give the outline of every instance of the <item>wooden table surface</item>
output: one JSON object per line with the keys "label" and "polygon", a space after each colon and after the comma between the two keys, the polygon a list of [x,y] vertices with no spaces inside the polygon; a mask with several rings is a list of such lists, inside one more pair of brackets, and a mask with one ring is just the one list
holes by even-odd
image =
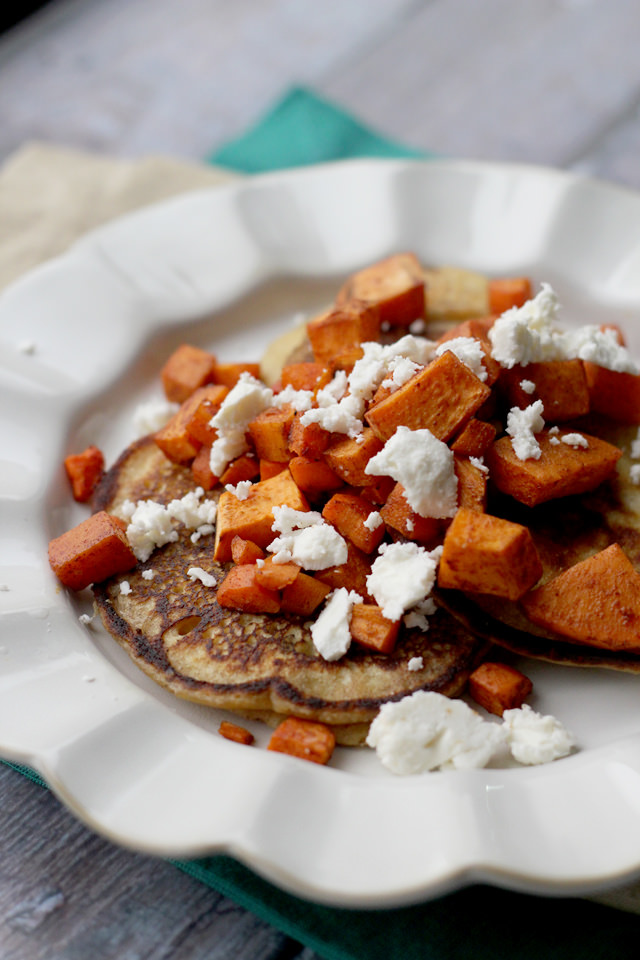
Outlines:
{"label": "wooden table surface", "polygon": [[[27,140],[42,140],[131,157],[160,152],[197,160],[250,126],[289,86],[304,84],[353,112],[373,128],[410,144],[450,156],[539,163],[574,169],[640,189],[640,4],[630,0],[345,0],[331,5],[280,0],[56,0],[0,36],[0,162]],[[168,864],[116,848],[80,826],[48,792],[6,767],[0,767],[0,957],[4,960],[133,958],[315,960],[316,955]]]}

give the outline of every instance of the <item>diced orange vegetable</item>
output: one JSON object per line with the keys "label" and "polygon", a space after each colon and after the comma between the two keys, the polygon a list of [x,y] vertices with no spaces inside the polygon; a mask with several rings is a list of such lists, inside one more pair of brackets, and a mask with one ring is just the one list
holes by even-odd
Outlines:
{"label": "diced orange vegetable", "polygon": [[438,345],[451,339],[458,338],[472,338],[481,340],[485,345],[490,346],[490,341],[488,333],[497,318],[495,314],[490,314],[486,316],[469,318],[454,326],[449,329],[440,336],[437,341]]}
{"label": "diced orange vegetable", "polygon": [[72,590],[82,590],[91,584],[100,582],[114,575],[127,572],[136,566],[137,561],[126,537],[126,525],[118,518],[101,510],[50,542],[48,552],[50,565],[60,581]]}
{"label": "diced orange vegetable", "polygon": [[296,414],[290,430],[288,443],[290,451],[295,455],[307,457],[314,459],[320,459],[332,440],[332,434],[317,423],[302,424],[300,418],[302,414]]}
{"label": "diced orange vegetable", "polygon": [[294,581],[283,589],[281,593],[281,610],[301,616],[308,617],[320,606],[332,588],[318,579],[301,571]]}
{"label": "diced orange vegetable", "polygon": [[360,495],[376,506],[384,505],[388,500],[391,495],[395,485],[395,481],[392,477],[378,476],[373,476],[373,482],[361,487],[359,491]]}
{"label": "diced orange vegetable", "polygon": [[256,379],[260,379],[261,372],[259,363],[245,362],[238,362],[236,363],[216,363],[213,373],[213,379],[215,383],[224,385],[230,389],[234,387],[243,373],[248,373]]}
{"label": "diced orange vegetable", "polygon": [[186,402],[188,406],[188,413],[185,417],[185,427],[190,436],[201,443],[211,445],[217,437],[217,430],[210,425],[210,421],[217,412],[230,390],[221,384],[208,384],[196,390]]}
{"label": "diced orange vegetable", "polygon": [[400,621],[390,621],[383,616],[381,608],[374,604],[357,603],[353,606],[350,624],[350,631],[352,638],[362,646],[370,650],[384,654],[390,654],[395,647],[400,627]]}
{"label": "diced orange vegetable", "polygon": [[214,355],[197,347],[187,344],[182,344],[170,356],[161,371],[161,378],[165,394],[168,400],[172,402],[183,403],[196,389],[213,380],[214,369],[216,364],[216,359]]}
{"label": "diced orange vegetable", "polygon": [[488,514],[462,508],[458,510],[446,533],[438,573],[438,585],[442,588],[489,594],[516,601],[537,582],[542,573],[542,566],[530,533],[526,527]]}
{"label": "diced orange vegetable", "polygon": [[520,307],[532,297],[531,280],[527,277],[513,277],[509,278],[496,278],[490,279],[488,284],[489,310],[493,313],[499,315],[513,307]]}
{"label": "diced orange vegetable", "polygon": [[330,366],[336,356],[353,347],[357,347],[360,343],[379,339],[380,318],[378,309],[357,301],[353,301],[343,308],[331,310],[314,318],[307,323],[307,333],[316,362]]}
{"label": "diced orange vegetable", "polygon": [[460,457],[456,455],[454,459],[454,467],[458,482],[458,506],[485,513],[487,505],[487,475],[481,468],[474,464],[466,457]]}
{"label": "diced orange vegetable", "polygon": [[336,565],[316,573],[316,579],[328,585],[333,589],[344,587],[349,590],[353,590],[361,595],[366,600],[371,598],[368,592],[366,582],[371,572],[371,558],[356,547],[351,542],[347,540],[348,552],[348,558],[344,564]]}
{"label": "diced orange vegetable", "polygon": [[336,490],[343,486],[343,480],[322,460],[316,460],[301,456],[290,459],[289,468],[294,479],[300,489],[312,499],[325,492]]}
{"label": "diced orange vegetable", "polygon": [[620,422],[632,424],[640,424],[640,375],[609,370],[587,361],[584,365],[590,400],[591,409],[612,419]]}
{"label": "diced orange vegetable", "polygon": [[572,641],[611,650],[640,651],[640,576],[620,546],[615,544],[570,567],[554,579],[544,584],[523,597],[521,603],[526,614],[532,622],[557,633]]}
{"label": "diced orange vegetable", "polygon": [[335,746],[335,736],[329,727],[321,723],[293,717],[289,717],[276,728],[269,741],[268,750],[284,753],[320,764],[326,764],[331,759]]}
{"label": "diced orange vegetable", "polygon": [[331,373],[327,366],[317,362],[309,361],[289,364],[282,367],[281,378],[282,388],[290,386],[297,390],[305,390],[315,392],[328,384],[331,378]]}
{"label": "diced orange vegetable", "polygon": [[491,393],[490,389],[461,361],[452,352],[446,351],[387,398],[370,407],[364,416],[379,439],[385,442],[394,434],[398,426],[403,425],[413,430],[427,428],[439,439],[446,442],[467,423]]}
{"label": "diced orange vegetable", "polygon": [[280,609],[280,600],[278,591],[269,589],[261,585],[257,580],[257,567],[253,564],[244,564],[231,567],[218,587],[217,596],[217,602],[222,607],[234,609],[247,613],[277,613]]}
{"label": "diced orange vegetable", "polygon": [[274,563],[273,558],[270,556],[265,559],[263,564],[256,567],[256,581],[263,586],[273,590],[281,590],[290,585],[295,581],[300,572],[300,567],[294,563]]}
{"label": "diced orange vegetable", "polygon": [[473,457],[480,457],[484,455],[496,437],[496,429],[492,424],[474,417],[465,425],[451,445],[452,451],[460,456]]}
{"label": "diced orange vegetable", "polygon": [[371,429],[367,427],[360,436],[361,443],[354,438],[344,437],[333,441],[324,454],[325,461],[338,476],[346,483],[352,486],[368,486],[374,483],[377,478],[364,472],[370,458],[381,450],[383,445]]}
{"label": "diced orange vegetable", "polygon": [[274,477],[253,484],[245,500],[240,500],[227,491],[221,493],[218,503],[214,552],[214,559],[220,562],[231,561],[231,543],[235,535],[255,542],[264,549],[275,536],[272,527],[274,520],[272,507],[285,505],[297,510],[309,510],[308,502],[295,483],[289,470],[285,469]]}
{"label": "diced orange vegetable", "polygon": [[442,526],[440,521],[436,519],[423,517],[412,510],[405,497],[404,488],[400,483],[396,483],[393,488],[385,504],[381,507],[380,512],[386,526],[400,533],[408,539],[413,540],[425,546],[435,546],[441,538]]}
{"label": "diced orange vegetable", "polygon": [[[588,413],[591,406],[583,362],[579,359],[538,362],[503,370],[500,379],[500,389],[509,407],[517,406],[523,409],[539,398],[543,404],[545,421],[552,423],[576,419]],[[533,383],[536,388],[531,392],[527,392],[521,385],[526,381]]]}
{"label": "diced orange vegetable", "polygon": [[67,476],[71,484],[74,499],[78,502],[87,502],[91,496],[103,474],[105,461],[101,450],[94,445],[90,445],[81,453],[68,455],[64,460],[64,465]]}
{"label": "diced orange vegetable", "polygon": [[210,464],[211,447],[208,445],[200,447],[191,464],[191,469],[194,482],[205,490],[212,490],[219,482],[219,478],[213,474]]}
{"label": "diced orange vegetable", "polygon": [[341,370],[349,374],[353,369],[357,361],[361,359],[364,355],[364,351],[360,345],[354,345],[332,355],[328,363],[332,375],[337,371]]}
{"label": "diced orange vegetable", "polygon": [[531,681],[528,677],[512,666],[503,663],[485,661],[470,674],[468,685],[468,691],[473,700],[489,712],[499,716],[503,715],[504,711],[521,707],[531,692],[533,686]]}
{"label": "diced orange vegetable", "polygon": [[249,745],[253,744],[255,738],[251,732],[245,728],[237,724],[226,721],[222,721],[219,726],[219,733],[226,739],[245,745]]}
{"label": "diced orange vegetable", "polygon": [[287,405],[281,407],[272,407],[263,411],[249,423],[248,428],[257,456],[262,459],[271,461],[286,462],[290,459],[291,455],[288,444],[289,433],[294,420],[294,411],[291,406]]}
{"label": "diced orange vegetable", "polygon": [[264,559],[265,555],[263,549],[253,542],[236,535],[231,542],[231,559],[237,564],[254,564],[257,559]]}
{"label": "diced orange vegetable", "polygon": [[260,459],[259,464],[259,475],[261,480],[264,480],[274,476],[286,469],[288,463],[269,460]]}
{"label": "diced orange vegetable", "polygon": [[621,455],[621,450],[601,439],[580,431],[588,444],[588,448],[570,446],[561,440],[570,431],[560,431],[554,435],[545,430],[535,436],[542,452],[539,459],[520,460],[516,455],[509,437],[502,437],[492,445],[486,456],[492,481],[498,489],[530,507],[561,497],[592,491],[612,474]]}
{"label": "diced orange vegetable", "polygon": [[187,430],[187,422],[192,413],[190,399],[189,397],[180,407],[176,414],[171,417],[169,421],[154,434],[155,442],[169,460],[175,463],[182,464],[190,463],[196,455],[201,445]]}
{"label": "diced orange vegetable", "polygon": [[414,253],[399,253],[386,258],[357,272],[348,279],[338,293],[336,300],[337,306],[344,306],[354,300],[374,304],[380,309],[380,320],[393,326],[409,326],[414,320],[425,317],[425,285],[423,268]]}
{"label": "diced orange vegetable", "polygon": [[372,512],[372,505],[368,500],[354,492],[345,491],[334,494],[329,500],[322,511],[323,518],[335,527],[341,535],[349,540],[357,547],[365,553],[370,553],[377,549],[385,534],[385,526],[383,522],[371,529],[364,525],[366,521]]}
{"label": "diced orange vegetable", "polygon": [[260,471],[260,465],[258,459],[253,455],[243,454],[230,463],[220,477],[220,482],[223,486],[228,484],[235,485],[241,481],[254,480],[259,477]]}

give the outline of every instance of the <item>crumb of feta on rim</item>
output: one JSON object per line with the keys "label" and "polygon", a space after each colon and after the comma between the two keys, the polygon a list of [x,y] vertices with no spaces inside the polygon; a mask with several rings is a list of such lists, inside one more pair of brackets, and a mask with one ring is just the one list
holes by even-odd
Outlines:
{"label": "crumb of feta on rim", "polygon": [[530,765],[546,763],[568,755],[575,745],[575,737],[553,716],[539,714],[525,703],[522,707],[504,711],[503,718],[506,739],[514,759],[523,764]]}
{"label": "crumb of feta on rim", "polygon": [[462,700],[452,699],[438,693],[419,690],[399,701],[384,704],[371,724],[366,743],[375,749],[382,764],[395,774],[402,775],[418,774],[438,769],[467,769],[484,767],[504,743],[505,735],[501,725],[485,720]]}
{"label": "crumb of feta on rim", "polygon": [[382,544],[367,579],[367,589],[381,609],[384,617],[393,621],[399,620],[405,612],[424,600],[430,594],[435,582],[438,562],[442,551],[441,546],[430,551],[410,541],[405,543]]}

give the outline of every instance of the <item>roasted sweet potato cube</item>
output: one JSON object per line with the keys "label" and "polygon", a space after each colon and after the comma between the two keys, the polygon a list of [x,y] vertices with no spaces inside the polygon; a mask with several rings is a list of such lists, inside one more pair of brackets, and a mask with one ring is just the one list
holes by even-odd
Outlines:
{"label": "roasted sweet potato cube", "polygon": [[492,481],[500,491],[531,507],[559,497],[581,494],[595,489],[614,472],[621,450],[601,439],[581,431],[580,434],[588,444],[587,448],[571,446],[561,440],[571,431],[560,431],[554,435],[545,430],[535,436],[542,452],[539,459],[520,460],[516,455],[509,437],[502,437],[494,443],[487,453],[486,458]]}
{"label": "roasted sweet potato cube", "polygon": [[521,603],[526,615],[532,622],[561,635],[571,641],[601,648],[636,652],[640,652],[640,576],[618,543],[614,544],[569,568],[558,576],[532,591],[522,598]]}
{"label": "roasted sweet potato cube", "polygon": [[192,411],[189,397],[164,426],[155,432],[154,441],[168,459],[175,463],[186,464],[192,461],[201,447],[201,443],[192,436],[186,427]]}
{"label": "roasted sweet potato cube", "polygon": [[287,462],[291,456],[288,444],[289,434],[294,418],[294,410],[289,404],[281,407],[272,407],[263,411],[249,423],[248,428],[257,456],[262,459],[281,462]]}
{"label": "roasted sweet potato cube", "polygon": [[217,358],[212,354],[189,344],[183,344],[174,351],[166,362],[161,372],[161,379],[166,398],[172,402],[183,403],[195,390],[207,383],[212,381]]}
{"label": "roasted sweet potato cube", "polygon": [[231,542],[236,535],[253,541],[264,549],[276,536],[272,530],[273,519],[273,507],[286,505],[296,510],[309,510],[308,502],[295,483],[289,470],[285,469],[274,477],[253,484],[245,500],[240,500],[227,491],[221,493],[218,504],[214,553],[214,559],[220,562],[231,561]]}
{"label": "roasted sweet potato cube", "polygon": [[286,462],[282,462],[260,459],[259,464],[259,475],[261,480],[269,479],[288,467]]}
{"label": "roasted sweet potato cube", "polygon": [[460,432],[452,443],[451,448],[455,454],[467,457],[482,457],[496,438],[496,429],[492,424],[473,417]]}
{"label": "roasted sweet potato cube", "polygon": [[247,613],[277,613],[280,609],[280,600],[278,591],[269,589],[261,585],[257,580],[257,566],[248,564],[231,566],[218,588],[216,599],[219,605],[226,608],[235,609]]}
{"label": "roasted sweet potato cube", "polygon": [[338,476],[348,485],[363,487],[371,485],[375,480],[373,476],[365,473],[365,468],[371,458],[381,450],[383,445],[372,429],[368,428],[361,433],[361,443],[354,438],[344,437],[333,441],[324,454],[325,461]]}
{"label": "roasted sweet potato cube", "polygon": [[312,361],[287,364],[282,368],[281,377],[281,384],[282,388],[290,386],[297,390],[305,390],[315,392],[327,385],[331,378],[331,373],[328,367],[324,364]]}
{"label": "roasted sweet potato cube", "polygon": [[308,617],[319,607],[331,590],[330,586],[304,572],[300,572],[297,578],[289,585],[284,588],[281,593],[281,610],[300,616]]}
{"label": "roasted sweet potato cube", "polygon": [[276,729],[269,740],[268,749],[274,751],[288,754],[306,760],[325,765],[331,758],[335,745],[335,735],[329,727],[319,722],[302,719],[292,716],[283,721]]}
{"label": "roasted sweet potato cube", "polygon": [[377,340],[379,336],[380,318],[378,309],[362,302],[351,301],[346,307],[331,310],[314,318],[307,323],[307,333],[315,359],[319,363],[330,366],[333,359],[339,354],[364,342]]}
{"label": "roasted sweet potato cube", "polygon": [[101,510],[71,529],[50,541],[48,551],[50,566],[60,581],[71,590],[81,590],[93,583],[97,583],[117,574],[128,572],[136,566],[137,561],[126,537],[126,525],[120,519]]}
{"label": "roasted sweet potato cube", "polygon": [[362,487],[359,490],[359,494],[376,506],[385,505],[393,490],[396,482],[392,477],[384,476],[374,476],[374,482]]}
{"label": "roasted sweet potato cube", "polygon": [[502,597],[511,600],[517,600],[537,582],[542,573],[542,566],[535,546],[528,529],[522,525],[488,514],[462,508],[458,510],[446,533],[438,573],[438,585],[444,589],[453,589]]}
{"label": "roasted sweet potato cube", "polygon": [[313,499],[324,493],[336,490],[343,486],[343,480],[322,460],[316,460],[306,457],[298,456],[291,459],[289,463],[289,468],[294,479],[300,489],[308,496]]}
{"label": "roasted sweet potato cube", "polygon": [[498,315],[513,307],[520,307],[532,297],[532,290],[530,278],[524,277],[493,278],[489,279],[488,286],[489,310]]}
{"label": "roasted sweet potato cube", "polygon": [[458,482],[458,506],[485,513],[487,505],[487,473],[465,457],[454,456],[454,467]]}
{"label": "roasted sweet potato cube", "polygon": [[490,347],[489,331],[494,324],[497,318],[495,314],[489,314],[485,316],[469,318],[450,328],[440,335],[437,341],[438,345],[452,339],[463,338],[471,338],[481,340],[486,346]]}
{"label": "roasted sweet potato cube", "polygon": [[335,527],[341,535],[349,540],[363,552],[368,554],[377,549],[385,534],[385,527],[383,522],[371,529],[365,524],[372,512],[372,505],[367,499],[352,491],[336,492],[329,500],[322,511],[323,518]]}
{"label": "roasted sweet potato cube", "polygon": [[249,730],[237,724],[227,721],[221,721],[218,731],[223,738],[245,745],[249,745],[253,744],[255,738]]}
{"label": "roasted sweet potato cube", "polygon": [[230,389],[220,384],[208,384],[196,390],[185,403],[187,411],[184,420],[186,429],[190,436],[201,443],[211,445],[217,437],[218,433],[215,427],[211,426],[210,421],[217,412]]}
{"label": "roasted sweet potato cube", "polygon": [[441,522],[434,518],[425,518],[414,512],[407,502],[404,492],[404,487],[396,482],[385,504],[381,507],[380,512],[386,526],[398,532],[408,539],[413,540],[425,546],[435,546],[441,538],[442,528]]}
{"label": "roasted sweet potato cube", "polygon": [[371,559],[368,555],[361,551],[351,542],[347,540],[348,552],[347,561],[343,564],[332,566],[316,573],[315,578],[319,581],[325,583],[332,589],[343,587],[349,590],[353,590],[361,595],[366,600],[371,598],[367,589],[367,578],[371,572]]}
{"label": "roasted sweet potato cube", "polygon": [[300,573],[300,567],[294,563],[275,563],[273,557],[269,556],[264,561],[264,563],[257,565],[256,574],[256,582],[263,586],[273,590],[279,591],[292,584]]}
{"label": "roasted sweet potato cube", "polygon": [[89,500],[103,474],[105,461],[101,450],[93,444],[78,454],[70,454],[64,460],[64,467],[71,486],[74,499],[78,502],[84,503]]}
{"label": "roasted sweet potato cube", "polygon": [[591,410],[617,421],[630,424],[640,424],[640,375],[609,370],[587,361],[584,365],[590,401]]}
{"label": "roasted sweet potato cube", "polygon": [[288,441],[290,450],[293,454],[314,459],[320,459],[332,440],[333,435],[318,424],[313,422],[306,425],[301,424],[301,414],[297,413],[291,427]]}
{"label": "roasted sweet potato cube", "polygon": [[212,490],[219,482],[219,478],[213,474],[210,464],[211,452],[211,446],[203,445],[197,452],[191,464],[191,470],[194,481],[198,486],[202,486],[204,490]]}
{"label": "roasted sweet potato cube", "polygon": [[231,555],[233,562],[239,565],[244,564],[254,564],[259,559],[264,559],[265,555],[264,551],[254,542],[236,535],[231,542]]}
{"label": "roasted sweet potato cube", "polygon": [[337,371],[341,370],[349,374],[355,365],[364,355],[364,351],[360,345],[353,345],[333,355],[329,363],[330,370],[332,375]]}
{"label": "roasted sweet potato cube", "polygon": [[414,430],[427,428],[439,439],[446,442],[467,423],[492,392],[470,369],[451,352],[446,351],[387,398],[370,407],[364,416],[378,438],[384,442],[394,434],[398,426],[403,425]]}
{"label": "roasted sweet potato cube", "polygon": [[363,269],[352,275],[340,289],[336,298],[336,306],[345,306],[355,300],[376,305],[379,309],[381,322],[396,326],[409,326],[414,320],[425,317],[425,288],[423,268],[414,253],[399,253],[388,257]]}
{"label": "roasted sweet potato cube", "polygon": [[260,466],[259,461],[255,456],[247,454],[243,454],[231,462],[223,472],[219,482],[224,486],[229,484],[234,485],[242,481],[253,480],[260,476]]}
{"label": "roasted sweet potato cube", "polygon": [[[523,366],[518,365],[510,369],[503,369],[500,379],[500,391],[505,398],[508,406],[526,407],[539,398],[543,402],[545,421],[553,423],[576,419],[588,413],[590,408],[590,400],[583,362],[578,359],[568,360],[536,362]],[[533,391],[525,389],[527,382],[535,384]]]}
{"label": "roasted sweet potato cube", "polygon": [[223,385],[230,389],[234,387],[243,373],[247,373],[256,379],[260,379],[261,373],[260,363],[250,362],[231,362],[229,363],[216,363],[213,372],[213,379],[215,383]]}
{"label": "roasted sweet potato cube", "polygon": [[353,639],[362,646],[369,650],[384,654],[388,654],[392,652],[395,646],[399,631],[400,621],[392,621],[385,618],[380,607],[375,604],[358,603],[353,606],[350,624],[350,632]]}
{"label": "roasted sweet potato cube", "polygon": [[505,663],[485,661],[470,674],[468,684],[468,692],[472,699],[489,712],[501,717],[506,709],[513,709],[521,707],[531,692],[533,686],[531,680],[517,669]]}

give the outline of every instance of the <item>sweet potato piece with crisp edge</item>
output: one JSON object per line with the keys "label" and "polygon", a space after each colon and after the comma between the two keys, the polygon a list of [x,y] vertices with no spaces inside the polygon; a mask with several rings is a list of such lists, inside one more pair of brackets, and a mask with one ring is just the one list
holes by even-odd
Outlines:
{"label": "sweet potato piece with crisp edge", "polygon": [[532,292],[531,281],[527,276],[522,277],[492,278],[488,280],[488,288],[489,310],[493,313],[499,315],[513,307],[520,307],[527,301],[532,298]]}
{"label": "sweet potato piece with crisp edge", "polygon": [[572,641],[611,650],[640,651],[640,576],[620,546],[616,542],[607,548],[574,565],[552,580],[532,591],[521,599],[522,608],[531,621]]}
{"label": "sweet potato piece with crisp edge", "polygon": [[238,362],[234,363],[226,363],[216,364],[213,373],[213,379],[215,383],[224,385],[230,389],[234,387],[243,373],[248,373],[256,379],[260,379],[261,373],[260,364],[251,362]]}
{"label": "sweet potato piece with crisp edge", "polygon": [[300,489],[311,498],[317,498],[320,494],[340,489],[344,484],[343,480],[323,461],[300,456],[290,459],[289,468],[294,479]]}
{"label": "sweet potato piece with crisp edge", "polygon": [[361,433],[362,441],[358,442],[355,438],[343,437],[333,441],[324,454],[325,461],[337,475],[350,485],[363,487],[371,485],[377,479],[365,472],[365,468],[371,458],[381,450],[383,445],[372,429],[367,428]]}
{"label": "sweet potato piece with crisp edge", "polygon": [[542,573],[542,566],[535,546],[528,529],[522,525],[487,514],[461,508],[456,514],[446,533],[438,573],[438,586],[444,589],[453,589],[474,593],[482,593],[517,600],[537,582]]}
{"label": "sweet potato piece with crisp edge", "polygon": [[640,424],[640,375],[609,370],[586,361],[584,365],[590,400],[591,410],[617,421],[630,424]]}
{"label": "sweet potato piece with crisp edge", "polygon": [[261,585],[257,579],[257,566],[246,564],[231,567],[218,588],[217,595],[217,602],[222,607],[239,610],[246,613],[277,613],[280,609],[280,600],[278,591],[269,589]]}
{"label": "sweet potato piece with crisp edge", "polygon": [[294,563],[274,563],[273,558],[270,556],[265,559],[264,564],[256,566],[256,582],[263,586],[273,590],[281,590],[292,584],[300,573],[300,567]]}
{"label": "sweet potato piece with crisp edge", "polygon": [[408,539],[413,540],[425,546],[435,546],[441,538],[442,528],[441,522],[434,518],[425,518],[414,512],[408,503],[404,494],[404,487],[396,482],[385,504],[381,507],[380,512],[386,526],[398,532]]}
{"label": "sweet potato piece with crisp edge", "polygon": [[214,559],[220,562],[231,561],[231,543],[235,535],[254,541],[262,548],[266,548],[276,535],[272,529],[273,521],[273,507],[287,505],[293,509],[305,511],[309,509],[308,502],[295,483],[289,470],[285,469],[274,477],[253,484],[245,500],[240,500],[227,491],[221,493],[218,503],[214,552]]}
{"label": "sweet potato piece with crisp edge", "polygon": [[231,542],[231,559],[237,564],[253,564],[259,559],[264,559],[265,555],[264,551],[256,544],[252,541],[248,540],[236,535]]}
{"label": "sweet potato piece with crisp edge", "polygon": [[313,422],[306,425],[301,424],[301,414],[297,412],[291,427],[288,442],[290,451],[295,455],[307,457],[313,459],[320,459],[330,444],[334,436],[318,424]]}
{"label": "sweet potato piece with crisp edge", "polygon": [[495,314],[488,314],[487,316],[470,318],[458,324],[441,334],[436,343],[439,345],[449,340],[461,337],[479,339],[488,347],[490,347],[489,331],[494,324],[497,318]]}
{"label": "sweet potato piece with crisp edge", "polygon": [[212,490],[219,482],[219,478],[213,474],[210,464],[211,446],[208,445],[200,447],[191,464],[191,469],[194,481],[198,486],[202,486],[204,490]]}
{"label": "sweet potato piece with crisp edge", "polygon": [[482,457],[496,438],[496,429],[492,424],[474,417],[466,425],[457,436],[450,446],[453,452],[461,456],[472,457]]}
{"label": "sweet potato piece with crisp edge", "polygon": [[316,362],[329,366],[336,356],[364,342],[378,340],[380,329],[380,318],[378,309],[362,302],[351,301],[347,306],[330,310],[314,318],[307,323],[307,333]]}
{"label": "sweet potato piece with crisp edge", "polygon": [[227,466],[220,479],[222,485],[230,484],[235,485],[241,481],[254,480],[260,475],[260,465],[258,460],[254,455],[243,454]]}
{"label": "sweet potato piece with crisp edge", "polygon": [[570,446],[563,442],[554,442],[554,436],[560,441],[569,431],[560,431],[555,435],[545,430],[535,436],[541,448],[541,455],[539,459],[520,460],[515,454],[510,438],[506,436],[497,440],[487,452],[486,459],[492,482],[502,492],[531,507],[560,497],[585,493],[594,490],[614,472],[618,460],[622,454],[621,450],[601,439],[580,431],[588,444],[587,448]]}
{"label": "sweet potato piece with crisp edge", "polygon": [[81,590],[93,583],[98,583],[112,576],[127,572],[136,566],[137,560],[127,540],[125,523],[120,519],[100,510],[70,530],[50,541],[48,551],[50,565],[59,580],[67,587],[74,590]]}
{"label": "sweet potato piece with crisp edge", "polygon": [[336,299],[336,306],[345,306],[354,300],[376,305],[379,309],[381,322],[396,326],[409,326],[414,320],[425,317],[425,288],[423,267],[413,253],[398,253],[377,262],[357,272],[350,277],[338,292]]}
{"label": "sweet potato piece with crisp edge", "polygon": [[487,474],[465,457],[454,456],[454,467],[458,482],[458,506],[481,512],[486,512],[487,502]]}
{"label": "sweet potato piece with crisp edge", "polygon": [[377,549],[385,534],[385,526],[383,522],[373,529],[366,527],[364,523],[372,512],[372,505],[368,500],[354,492],[347,491],[334,494],[329,500],[322,511],[323,518],[335,527],[341,535],[349,540],[359,549],[368,554]]}
{"label": "sweet potato piece with crisp edge", "polygon": [[371,558],[360,550],[351,542],[347,540],[348,555],[347,561],[343,564],[332,566],[315,574],[316,579],[328,585],[333,589],[344,587],[349,590],[353,590],[361,595],[365,600],[372,599],[368,593],[366,581],[371,572]]}
{"label": "sweet potato piece with crisp edge", "polygon": [[259,475],[261,480],[264,480],[274,476],[286,469],[288,463],[261,459],[259,460]]}
{"label": "sweet potato piece with crisp edge", "polygon": [[201,443],[211,445],[218,436],[217,428],[211,426],[210,421],[216,413],[229,392],[228,388],[220,384],[209,384],[197,389],[186,402],[188,413],[184,418],[185,427],[190,436]]}
{"label": "sweet potato piece with crisp edge", "polygon": [[274,751],[283,753],[320,764],[328,763],[335,747],[335,735],[329,727],[319,722],[306,720],[291,716],[286,719],[276,728],[269,741],[268,749]]}
{"label": "sweet potato piece with crisp edge", "polygon": [[249,745],[253,744],[255,738],[251,732],[242,726],[226,721],[221,721],[218,731],[224,738],[244,745]]}
{"label": "sweet potato piece with crisp edge", "polygon": [[216,357],[212,354],[197,347],[187,344],[182,344],[171,355],[161,370],[161,379],[166,398],[172,402],[182,403],[197,389],[205,384],[213,381]]}
{"label": "sweet potato piece with crisp edge", "polygon": [[531,680],[525,675],[510,665],[498,662],[485,661],[470,674],[468,684],[468,692],[472,699],[487,711],[501,717],[505,710],[521,707],[531,692],[533,686]]}
{"label": "sweet potato piece with crisp edge", "polygon": [[281,384],[282,388],[290,386],[297,390],[306,390],[315,393],[329,383],[331,379],[331,372],[327,366],[318,362],[309,361],[284,365],[281,374]]}
{"label": "sweet potato piece with crisp edge", "polygon": [[74,499],[78,502],[84,503],[89,500],[104,471],[105,461],[101,449],[91,444],[80,453],[68,455],[64,460],[64,467],[71,486]]}
{"label": "sweet potato piece with crisp edge", "polygon": [[385,618],[380,607],[374,604],[357,603],[353,606],[350,624],[350,632],[353,639],[367,649],[383,654],[388,654],[392,652],[395,646],[399,631],[400,621],[392,621]]}
{"label": "sweet potato piece with crisp edge", "polygon": [[357,361],[361,359],[364,355],[364,351],[360,345],[354,345],[333,355],[329,363],[329,365],[332,375],[337,371],[341,370],[349,374],[353,369]]}
{"label": "sweet potato piece with crisp edge", "polygon": [[261,412],[249,423],[248,428],[257,456],[261,459],[286,463],[291,457],[288,442],[290,430],[294,419],[294,410],[289,404],[282,407],[271,407]]}
{"label": "sweet potato piece with crisp edge", "polygon": [[368,409],[364,417],[379,439],[385,442],[394,434],[398,426],[403,425],[413,430],[427,428],[439,439],[446,442],[467,423],[491,394],[490,388],[483,384],[475,374],[451,352],[447,351],[418,373],[391,395]]}
{"label": "sweet potato piece with crisp edge", "polygon": [[178,464],[188,464],[193,460],[202,444],[190,434],[187,428],[187,422],[191,415],[190,397],[188,398],[164,426],[155,432],[154,437],[155,442],[169,460]]}
{"label": "sweet potato piece with crisp edge", "polygon": [[359,491],[360,495],[376,506],[380,506],[386,503],[394,488],[396,481],[391,477],[380,476],[374,478],[374,482],[360,488]]}
{"label": "sweet potato piece with crisp edge", "polygon": [[[573,420],[587,414],[590,408],[590,397],[583,362],[578,359],[537,362],[502,370],[499,389],[508,407],[516,406],[524,408],[539,398],[543,402],[545,420],[552,423]],[[529,381],[535,384],[535,389],[528,393],[522,386],[523,381]]]}
{"label": "sweet potato piece with crisp edge", "polygon": [[301,616],[308,617],[317,609],[331,591],[330,586],[301,571],[294,581],[283,589],[281,593],[281,610]]}

